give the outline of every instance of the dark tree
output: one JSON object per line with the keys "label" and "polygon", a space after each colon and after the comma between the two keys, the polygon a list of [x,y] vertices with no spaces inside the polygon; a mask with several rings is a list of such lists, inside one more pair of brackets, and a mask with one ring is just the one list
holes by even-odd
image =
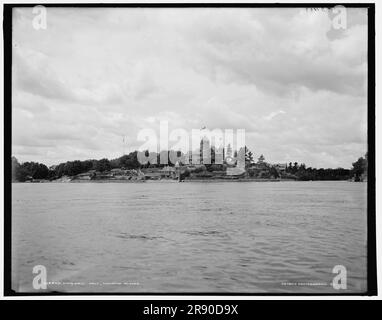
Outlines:
{"label": "dark tree", "polygon": [[15,167],[15,179],[18,181],[23,182],[30,179],[47,179],[49,175],[49,170],[46,165],[40,163],[32,162],[26,162]]}
{"label": "dark tree", "polygon": [[136,151],[134,151],[127,155],[124,155],[116,160],[118,164],[118,167],[122,167],[128,169],[135,169],[140,168],[141,165],[140,164],[137,157],[138,152]]}
{"label": "dark tree", "polygon": [[275,178],[279,178],[280,174],[279,176],[279,173],[275,167],[270,167],[269,170],[270,175],[274,177]]}
{"label": "dark tree", "polygon": [[254,160],[253,156],[253,153],[245,146],[245,166],[248,167],[252,164]]}
{"label": "dark tree", "polygon": [[102,172],[107,171],[111,169],[110,161],[107,159],[106,158],[99,160],[96,164],[95,169],[98,171]]}
{"label": "dark tree", "polygon": [[[362,175],[366,173],[367,173],[367,161],[365,158],[361,157],[357,160],[357,161],[353,163],[352,174],[353,174],[356,181],[358,181],[360,180]],[[367,154],[366,155],[367,157]]]}
{"label": "dark tree", "polygon": [[12,181],[14,181],[18,180],[17,178],[17,174],[19,170],[20,166],[19,162],[18,162],[17,158],[12,156]]}

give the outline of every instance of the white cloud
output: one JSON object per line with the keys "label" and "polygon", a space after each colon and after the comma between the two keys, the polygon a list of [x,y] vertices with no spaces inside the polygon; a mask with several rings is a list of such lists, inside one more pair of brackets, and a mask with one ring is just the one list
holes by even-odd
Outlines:
{"label": "white cloud", "polygon": [[33,160],[51,164],[68,160],[120,156],[123,149],[122,140],[125,135],[129,151],[141,145],[136,139],[139,128],[148,127],[158,130],[160,120],[168,120],[171,128],[182,128],[189,130],[200,127],[246,129],[248,146],[257,153],[263,153],[271,161],[298,161],[314,166],[348,166],[366,150],[367,80],[367,39],[366,12],[362,9],[349,9],[347,30],[333,30],[327,12],[310,12],[304,9],[95,9],[74,9],[48,8],[48,29],[36,31],[32,27],[32,8],[15,9],[13,31],[13,153],[22,161]]}
{"label": "white cloud", "polygon": [[285,114],[286,112],[282,110],[280,110],[278,111],[272,112],[268,115],[264,117],[264,119],[270,121],[268,120],[272,120],[275,117],[282,114]]}

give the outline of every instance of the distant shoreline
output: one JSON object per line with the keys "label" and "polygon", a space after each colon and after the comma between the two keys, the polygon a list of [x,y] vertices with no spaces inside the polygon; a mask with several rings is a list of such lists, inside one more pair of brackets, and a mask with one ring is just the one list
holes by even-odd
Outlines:
{"label": "distant shoreline", "polygon": [[119,179],[121,180],[114,179],[84,180],[76,179],[69,181],[28,181],[24,182],[14,181],[12,183],[30,184],[43,183],[61,184],[74,183],[134,183],[180,183],[187,182],[185,183],[200,182],[208,183],[219,182],[272,182],[293,181],[297,180],[277,179],[189,179],[180,181],[176,180],[163,179],[153,180],[135,180]]}
{"label": "distant shoreline", "polygon": [[[191,183],[195,182],[200,183],[228,182],[228,183],[235,182],[303,182],[326,181],[328,182],[333,181],[355,182],[348,180],[305,180],[283,179],[188,179],[180,181],[176,180],[165,179],[151,180],[118,180],[114,179],[86,180],[82,180],[76,179],[69,181],[25,181],[27,182],[12,181],[12,183],[29,184],[33,184],[48,183],[57,184],[80,183],[127,183],[131,184],[138,183],[184,183]],[[361,182],[367,182],[366,180]]]}

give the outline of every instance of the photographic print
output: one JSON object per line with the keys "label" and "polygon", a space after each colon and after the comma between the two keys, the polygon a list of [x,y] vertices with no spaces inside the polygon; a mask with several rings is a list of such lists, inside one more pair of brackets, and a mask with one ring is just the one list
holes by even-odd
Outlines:
{"label": "photographic print", "polygon": [[9,103],[5,107],[10,120],[9,189],[9,292],[13,294],[205,294],[368,294],[372,286],[374,217],[372,209],[374,171],[373,132],[368,130],[374,120],[373,75],[374,61],[370,60],[374,9],[366,4],[312,7],[308,5],[117,5],[14,5],[10,8],[9,51]]}

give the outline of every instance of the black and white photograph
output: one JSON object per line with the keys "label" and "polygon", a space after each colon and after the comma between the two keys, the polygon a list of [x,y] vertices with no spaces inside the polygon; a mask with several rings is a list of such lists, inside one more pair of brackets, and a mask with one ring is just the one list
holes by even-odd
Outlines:
{"label": "black and white photograph", "polygon": [[58,4],[11,5],[7,8],[9,29],[4,29],[6,51],[5,94],[10,93],[3,112],[9,136],[9,152],[4,153],[9,200],[4,219],[8,238],[8,295],[86,294],[323,295],[376,295],[375,243],[374,58],[374,4],[278,4],[146,5]]}

